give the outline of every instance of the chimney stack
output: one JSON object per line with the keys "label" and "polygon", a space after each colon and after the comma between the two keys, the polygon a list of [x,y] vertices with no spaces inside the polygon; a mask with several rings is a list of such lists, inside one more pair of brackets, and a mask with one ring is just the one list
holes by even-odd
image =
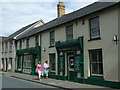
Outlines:
{"label": "chimney stack", "polygon": [[63,2],[59,1],[59,3],[57,5],[57,9],[58,17],[60,17],[65,14],[65,6]]}

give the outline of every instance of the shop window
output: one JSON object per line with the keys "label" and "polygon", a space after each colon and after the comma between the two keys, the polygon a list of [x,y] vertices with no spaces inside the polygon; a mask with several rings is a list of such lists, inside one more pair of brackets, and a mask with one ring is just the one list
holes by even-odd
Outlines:
{"label": "shop window", "polygon": [[100,49],[96,50],[90,50],[90,58],[91,70],[91,74],[93,75],[100,76],[98,75],[103,75],[103,65],[102,54],[102,50]]}
{"label": "shop window", "polygon": [[51,32],[50,33],[50,46],[54,46],[55,44],[55,32],[53,31]]}
{"label": "shop window", "polygon": [[99,21],[99,17],[95,17],[97,18],[93,18],[89,20],[90,25],[89,23],[90,27],[90,38],[93,39],[91,38],[96,38],[100,37],[100,28]]}
{"label": "shop window", "polygon": [[72,40],[73,38],[73,25],[69,25],[71,26],[67,26],[66,29],[66,40]]}
{"label": "shop window", "polygon": [[50,60],[50,69],[51,71],[55,71],[55,53],[51,54],[49,54]]}
{"label": "shop window", "polygon": [[31,62],[32,56],[30,55],[24,55],[23,66],[23,72],[30,73],[31,73]]}

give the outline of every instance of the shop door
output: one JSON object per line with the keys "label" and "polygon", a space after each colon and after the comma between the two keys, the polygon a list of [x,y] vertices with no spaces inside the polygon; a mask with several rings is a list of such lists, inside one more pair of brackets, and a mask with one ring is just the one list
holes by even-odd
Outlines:
{"label": "shop door", "polygon": [[76,76],[76,73],[74,71],[74,55],[70,55],[69,57],[68,55],[68,80],[73,81]]}

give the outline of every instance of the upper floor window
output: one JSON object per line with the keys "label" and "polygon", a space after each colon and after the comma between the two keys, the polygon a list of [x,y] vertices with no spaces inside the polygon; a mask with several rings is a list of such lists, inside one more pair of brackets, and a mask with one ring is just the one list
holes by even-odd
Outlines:
{"label": "upper floor window", "polygon": [[29,48],[29,39],[27,39],[26,42],[26,48]]}
{"label": "upper floor window", "polygon": [[71,26],[67,26],[66,29],[66,40],[72,40],[73,38],[73,25],[69,25]]}
{"label": "upper floor window", "polygon": [[4,52],[4,44],[2,42],[2,52]]}
{"label": "upper floor window", "polygon": [[38,46],[39,46],[39,36],[37,36],[39,35],[35,36],[35,45]]}
{"label": "upper floor window", "polygon": [[54,46],[55,44],[55,32],[53,31],[51,32],[50,33],[50,46]]}
{"label": "upper floor window", "polygon": [[6,41],[5,46],[5,52],[7,52],[8,48],[8,43]]}
{"label": "upper floor window", "polygon": [[13,44],[11,40],[10,42],[9,49],[10,53],[12,50],[12,44]]}
{"label": "upper floor window", "polygon": [[22,49],[22,41],[20,41],[19,45],[19,49]]}
{"label": "upper floor window", "polygon": [[99,50],[90,50],[90,58],[91,70],[91,74],[97,76],[103,75],[103,66],[102,53],[102,49],[97,49]]}
{"label": "upper floor window", "polygon": [[95,38],[100,37],[100,28],[99,21],[99,17],[97,17],[89,20],[90,26],[90,38]]}

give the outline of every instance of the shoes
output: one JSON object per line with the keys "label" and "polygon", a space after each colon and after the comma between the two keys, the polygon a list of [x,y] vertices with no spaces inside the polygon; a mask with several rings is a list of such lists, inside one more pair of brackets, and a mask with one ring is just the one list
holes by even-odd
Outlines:
{"label": "shoes", "polygon": [[41,81],[41,78],[38,79]]}

